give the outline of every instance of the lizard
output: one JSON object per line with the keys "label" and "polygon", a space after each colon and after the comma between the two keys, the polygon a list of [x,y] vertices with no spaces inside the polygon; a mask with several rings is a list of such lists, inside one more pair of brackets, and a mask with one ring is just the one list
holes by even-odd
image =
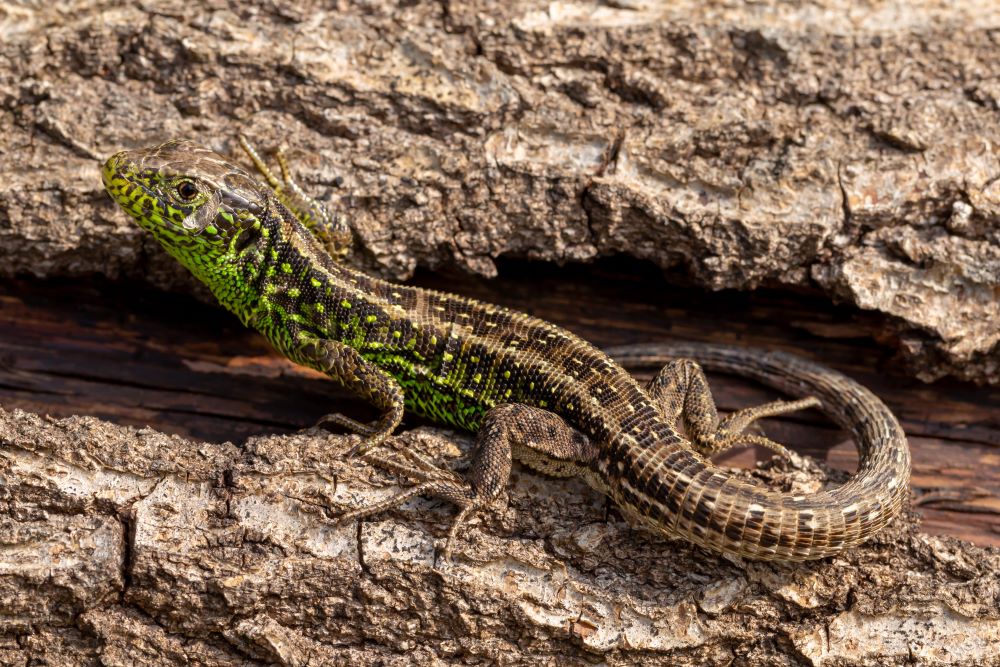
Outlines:
{"label": "lizard", "polygon": [[[258,330],[289,360],[320,371],[378,409],[378,418],[367,424],[335,412],[324,419],[361,435],[350,455],[372,456],[409,411],[441,424],[477,433],[466,475],[441,468],[413,452],[408,463],[385,464],[412,475],[413,484],[386,501],[340,514],[342,522],[372,516],[419,494],[444,498],[460,507],[445,544],[446,551],[460,524],[472,513],[495,508],[506,489],[514,459],[539,472],[562,477],[579,476],[612,499],[627,518],[658,533],[682,538],[718,553],[761,560],[802,561],[834,555],[875,535],[901,508],[909,493],[910,457],[904,433],[889,409],[871,392],[840,373],[786,353],[704,344],[622,349],[619,356],[633,362],[672,357],[645,387],[607,354],[563,328],[527,314],[461,296],[394,283],[362,272],[345,261],[355,236],[348,221],[308,196],[293,178],[283,152],[277,152],[280,180],[244,136],[238,140],[263,181],[222,155],[187,140],[174,140],[155,147],[117,152],[103,164],[102,180],[110,196],[245,324]],[[803,495],[778,491],[742,480],[709,459],[729,447],[758,444],[786,454],[783,445],[746,429],[758,419],[818,405],[852,434],[859,450],[859,469],[845,484]],[[750,377],[799,398],[740,409],[720,419],[702,367]]]}

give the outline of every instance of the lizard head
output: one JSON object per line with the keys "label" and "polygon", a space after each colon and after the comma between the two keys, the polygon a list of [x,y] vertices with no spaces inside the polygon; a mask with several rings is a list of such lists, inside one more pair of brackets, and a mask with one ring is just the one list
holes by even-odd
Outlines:
{"label": "lizard head", "polygon": [[165,249],[211,288],[224,301],[219,289],[231,289],[234,277],[245,276],[247,269],[259,263],[267,233],[262,228],[269,203],[266,188],[258,183],[243,170],[216,153],[189,141],[175,140],[152,148],[119,152],[107,160],[102,171],[103,184],[110,196],[143,228],[152,233]]}

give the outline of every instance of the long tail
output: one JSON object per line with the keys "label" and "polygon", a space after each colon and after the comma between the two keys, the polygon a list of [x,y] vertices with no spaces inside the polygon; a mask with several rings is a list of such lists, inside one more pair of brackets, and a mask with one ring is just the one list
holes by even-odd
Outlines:
{"label": "long tail", "polygon": [[[840,487],[803,496],[777,492],[728,478],[709,499],[706,494],[685,493],[673,531],[714,550],[752,558],[797,561],[824,557],[858,544],[875,534],[898,512],[907,499],[911,462],[905,436],[897,420],[884,403],[868,390],[838,372],[787,353],[707,344],[686,343],[626,346],[606,349],[606,353],[626,368],[661,366],[672,358],[692,358],[708,369],[751,378],[796,397],[817,396],[825,413],[852,434],[860,453],[857,473]],[[700,527],[692,517],[704,517],[710,513],[714,525]],[[700,506],[710,502],[710,511]]]}

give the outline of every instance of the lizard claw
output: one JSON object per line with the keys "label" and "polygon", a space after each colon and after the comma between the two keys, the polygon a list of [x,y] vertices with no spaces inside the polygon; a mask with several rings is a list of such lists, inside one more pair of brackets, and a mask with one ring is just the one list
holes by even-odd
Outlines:
{"label": "lizard claw", "polygon": [[381,444],[391,433],[395,425],[385,419],[381,419],[368,423],[358,421],[340,413],[330,413],[317,420],[316,427],[321,427],[327,424],[334,424],[362,436],[361,441],[350,448],[346,454],[346,458],[352,458],[357,455],[362,454]]}
{"label": "lizard claw", "polygon": [[462,524],[466,522],[470,515],[482,509],[482,505],[474,501],[464,505],[454,520],[450,528],[443,547],[440,551],[435,550],[434,566],[437,568],[439,556],[447,561],[451,561],[452,551],[452,546]]}

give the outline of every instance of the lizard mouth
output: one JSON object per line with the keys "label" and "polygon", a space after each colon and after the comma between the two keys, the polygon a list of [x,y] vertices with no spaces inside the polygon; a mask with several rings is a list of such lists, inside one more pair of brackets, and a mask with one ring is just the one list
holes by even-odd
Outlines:
{"label": "lizard mouth", "polygon": [[119,200],[118,194],[122,191],[122,186],[128,181],[123,177],[121,167],[125,159],[125,152],[123,151],[110,157],[104,164],[102,168],[102,181],[106,190],[116,201]]}
{"label": "lizard mouth", "polygon": [[[139,226],[154,232],[159,228],[176,228],[175,231],[181,232],[180,222],[183,217],[179,211],[172,216],[170,208],[161,200],[158,192],[144,182],[140,175],[139,167],[128,151],[122,151],[110,157],[102,167],[102,181],[109,196],[133,218]],[[171,220],[170,217],[177,217],[177,220]]]}
{"label": "lizard mouth", "polygon": [[105,163],[102,169],[102,179],[105,189],[115,202],[135,217],[143,215],[142,202],[155,196],[135,176],[136,170],[134,161],[129,158],[127,151],[122,151],[110,157]]}

